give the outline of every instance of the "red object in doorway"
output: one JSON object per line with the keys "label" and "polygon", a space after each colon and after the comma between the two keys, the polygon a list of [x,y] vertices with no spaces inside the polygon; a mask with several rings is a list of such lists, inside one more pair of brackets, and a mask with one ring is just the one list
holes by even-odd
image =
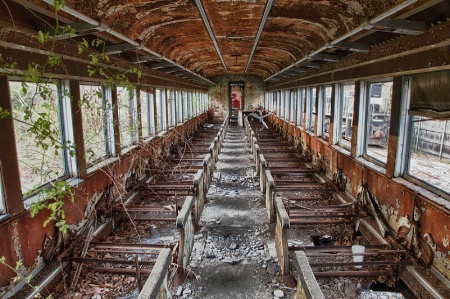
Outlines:
{"label": "red object in doorway", "polygon": [[240,108],[241,104],[240,106],[240,100],[235,97],[238,96],[234,93],[232,93],[232,108]]}

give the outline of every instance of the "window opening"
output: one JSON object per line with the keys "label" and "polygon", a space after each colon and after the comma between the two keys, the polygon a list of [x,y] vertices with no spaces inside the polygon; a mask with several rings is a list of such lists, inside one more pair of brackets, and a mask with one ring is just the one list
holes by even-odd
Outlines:
{"label": "window opening", "polygon": [[330,124],[331,120],[331,104],[332,88],[331,86],[327,86],[323,89],[322,98],[322,107],[321,105],[322,110],[321,117],[322,137],[327,140],[329,139]]}
{"label": "window opening", "polygon": [[314,133],[316,120],[315,115],[316,117],[316,104],[315,106],[316,98],[316,88],[314,87],[312,88],[308,88],[307,107],[307,120],[306,118],[307,124],[307,131]]}
{"label": "window opening", "polygon": [[135,90],[125,87],[117,87],[118,108],[119,126],[120,138],[122,147],[128,146],[134,143],[136,139],[137,135],[136,133],[137,129],[135,117],[136,113],[135,111],[136,107],[135,102]]}
{"label": "window opening", "polygon": [[193,94],[193,102],[194,116],[198,116],[199,114],[200,109],[199,108],[199,93],[196,91],[194,91]]}
{"label": "window opening", "polygon": [[450,181],[447,179],[450,173],[450,124],[448,120],[440,120],[422,116],[412,115],[411,120],[410,144],[408,156],[408,163],[407,174],[443,192],[450,194]]}
{"label": "window opening", "polygon": [[15,135],[21,181],[22,193],[27,195],[31,191],[36,188],[54,180],[65,176],[67,172],[64,154],[63,131],[62,123],[60,94],[57,84],[53,82],[35,84],[33,83],[18,82],[10,81],[9,85],[10,89],[12,104],[12,116],[14,120]]}
{"label": "window opening", "polygon": [[229,102],[230,118],[236,121],[237,121],[240,112],[244,107],[244,83],[242,82],[230,82],[229,85]]}
{"label": "window opening", "polygon": [[384,164],[387,162],[387,153],[390,121],[392,96],[392,81],[388,82],[381,82],[371,83],[368,90],[369,94],[366,110],[366,120],[365,153],[370,157]]}
{"label": "window opening", "polygon": [[141,104],[140,117],[142,128],[142,137],[147,138],[145,137],[149,137],[151,133],[149,132],[151,131],[150,126],[150,103],[149,105],[150,98],[149,93],[141,90],[140,93],[140,102]]}
{"label": "window opening", "polygon": [[186,90],[182,90],[182,94],[183,116],[183,121],[187,121],[189,119],[188,112],[189,114],[188,105],[188,92]]}
{"label": "window opening", "polygon": [[3,183],[2,173],[0,170],[0,214],[5,214],[6,212],[6,208],[4,192]]}
{"label": "window opening", "polygon": [[187,120],[191,119],[192,117],[192,96],[191,91],[186,91],[187,107]]}
{"label": "window opening", "polygon": [[338,124],[340,136],[338,138],[338,145],[350,151],[351,147],[352,130],[353,122],[354,99],[355,89],[355,84],[345,84],[341,89],[341,98],[338,104],[339,106],[337,110],[339,114]]}
{"label": "window opening", "polygon": [[174,106],[175,102],[173,89],[168,89],[166,90],[167,102],[167,109],[168,121],[168,125],[169,127],[173,127],[175,124],[175,108]]}
{"label": "window opening", "polygon": [[162,112],[163,111],[162,102],[162,98],[163,90],[162,90],[158,88],[155,93],[156,99],[155,104],[156,102],[156,112],[157,118],[156,116],[157,122],[157,132],[160,132],[164,130],[163,120],[164,120]]}
{"label": "window opening", "polygon": [[86,163],[91,164],[101,158],[103,158],[107,155],[106,146],[106,130],[105,126],[106,116],[106,109],[107,103],[104,103],[102,86],[88,85],[80,85],[81,99],[80,105],[82,110],[83,134],[85,146]]}
{"label": "window opening", "polygon": [[296,122],[295,115],[297,108],[297,91],[295,90],[290,90],[290,108],[289,121],[292,123]]}
{"label": "window opening", "polygon": [[303,104],[302,100],[303,94],[303,89],[299,88],[298,88],[296,92],[296,100],[295,113],[295,122],[296,126],[302,126],[303,112]]}
{"label": "window opening", "polygon": [[179,124],[183,123],[184,112],[183,101],[182,92],[181,90],[177,90],[176,92],[177,106],[176,104],[177,117],[177,121]]}

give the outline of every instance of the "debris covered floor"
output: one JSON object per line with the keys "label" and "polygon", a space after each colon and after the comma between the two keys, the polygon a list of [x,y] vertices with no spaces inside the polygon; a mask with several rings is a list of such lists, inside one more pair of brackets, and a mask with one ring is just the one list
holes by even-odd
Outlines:
{"label": "debris covered floor", "polygon": [[242,127],[230,125],[227,131],[211,186],[207,195],[208,201],[200,219],[200,230],[195,236],[194,250],[191,256],[190,267],[191,272],[183,283],[173,292],[174,298],[272,298],[278,296],[286,298],[293,298],[294,290],[285,285],[279,275],[279,269],[273,237],[271,237],[259,184],[254,172],[255,166],[245,141],[245,131]]}
{"label": "debris covered floor", "polygon": [[[191,141],[189,152],[181,155],[185,159],[171,158],[169,165],[176,165],[175,169],[158,168],[153,176],[144,180],[120,198],[117,212],[127,211],[120,223],[106,238],[95,235],[85,245],[87,255],[68,259],[79,264],[72,283],[74,287],[67,295],[61,282],[58,298],[111,298],[130,299],[141,298],[142,281],[148,279],[158,253],[164,248],[170,248],[167,259],[168,287],[173,298],[193,299],[206,298],[294,298],[302,288],[296,285],[299,278],[298,252],[305,252],[307,259],[304,263],[312,267],[320,292],[328,299],[355,298],[416,298],[398,279],[393,268],[405,263],[403,259],[386,259],[388,255],[401,255],[404,251],[389,250],[387,246],[369,245],[362,235],[355,234],[354,225],[355,213],[353,203],[342,203],[329,182],[301,155],[295,152],[287,140],[273,128],[262,129],[259,123],[252,123],[254,132],[246,121],[247,131],[238,125],[214,126],[198,131]],[[366,257],[359,268],[355,266],[348,249],[355,243],[367,246]],[[268,197],[273,199],[276,212],[272,215],[267,208]],[[278,223],[284,216],[288,217],[289,226],[280,230]],[[205,162],[212,169],[211,182],[207,189],[210,171],[204,171]],[[261,153],[256,169],[254,150]],[[205,148],[217,132],[217,136],[209,149]],[[330,244],[316,243],[326,237]],[[207,188],[206,203],[203,209],[203,199]],[[249,131],[255,136],[250,144]],[[276,189],[269,188],[271,179]],[[218,156],[217,162],[209,156]],[[188,256],[183,248],[190,250]],[[181,221],[185,227],[180,230]],[[178,226],[173,226],[175,218]],[[378,251],[383,253],[379,258]]]}

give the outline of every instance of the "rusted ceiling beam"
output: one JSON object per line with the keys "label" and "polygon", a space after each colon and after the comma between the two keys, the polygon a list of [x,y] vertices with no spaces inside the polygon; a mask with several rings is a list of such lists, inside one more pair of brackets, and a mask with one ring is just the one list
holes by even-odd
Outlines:
{"label": "rusted ceiling beam", "polygon": [[218,55],[224,67],[226,73],[228,73],[228,70],[222,54],[218,45],[217,40],[213,31],[211,25],[207,16],[201,0],[194,0],[198,10],[202,19],[213,44]]}
{"label": "rusted ceiling beam", "polygon": [[374,23],[372,29],[377,31],[390,32],[399,34],[412,35],[418,35],[424,33],[428,29],[425,22],[421,22],[409,20],[393,19],[385,19],[378,22]]}
{"label": "rusted ceiling beam", "polygon": [[350,38],[364,29],[369,25],[376,23],[386,18],[408,6],[416,2],[418,0],[407,0],[377,16],[373,18],[365,24],[362,24],[358,27],[350,31],[316,50],[297,61],[285,69],[284,69],[264,80],[266,81],[273,77],[278,75],[288,69],[301,62],[307,60],[311,56],[313,56],[322,52],[329,48],[335,47],[350,51],[361,52],[367,52],[370,48],[366,50],[368,46],[364,47],[361,45],[354,45],[348,44],[347,39]]}
{"label": "rusted ceiling beam", "polygon": [[56,36],[56,40],[61,40],[71,38],[77,36],[92,34],[99,32],[105,31],[106,27],[101,24],[92,24],[84,21],[80,21],[78,22],[77,22],[61,26],[61,27],[65,29],[66,32],[61,33]]}
{"label": "rusted ceiling beam", "polygon": [[370,45],[364,43],[354,42],[344,41],[342,41],[332,45],[332,47],[336,48],[350,51],[354,52],[358,52],[367,53],[370,49]]}
{"label": "rusted ceiling beam", "polygon": [[257,34],[256,34],[252,49],[250,53],[244,73],[247,73],[249,67],[252,60],[260,39],[261,35],[266,23],[269,14],[272,8],[274,0],[267,0],[261,20],[258,29]]}
{"label": "rusted ceiling beam", "polygon": [[134,45],[127,42],[117,44],[108,46],[105,47],[104,54],[110,55],[122,53],[132,51],[138,49],[139,49],[139,45]]}
{"label": "rusted ceiling beam", "polygon": [[317,60],[332,62],[339,61],[340,57],[341,56],[330,54],[316,54],[310,57],[312,58],[310,59]]}
{"label": "rusted ceiling beam", "polygon": [[[177,64],[176,62],[172,61],[168,58],[161,55],[161,54],[157,53],[150,49],[131,39],[125,35],[105,25],[104,28],[108,33],[116,38],[121,40],[125,43],[129,43],[130,45],[134,45],[140,49],[148,53],[156,56],[160,56],[161,59],[169,62],[173,64]],[[99,22],[93,18],[78,11],[66,5],[61,6],[61,10],[77,18],[82,21],[95,25],[99,25]],[[217,84],[204,77],[190,70],[187,70],[192,74],[201,79],[200,83],[206,83],[209,85],[215,85]],[[53,0],[42,0],[50,5],[54,6],[55,4]],[[181,64],[180,67],[185,68]]]}
{"label": "rusted ceiling beam", "polygon": [[142,63],[150,61],[152,61],[160,59],[160,56],[156,56],[151,54],[149,55],[145,55],[141,56],[133,57],[131,61],[134,63]]}
{"label": "rusted ceiling beam", "polygon": [[306,61],[302,61],[297,64],[297,66],[301,66],[313,68],[319,68],[321,65],[322,64],[318,62]]}
{"label": "rusted ceiling beam", "polygon": [[175,64],[168,62],[162,62],[158,63],[154,63],[149,65],[150,68],[155,69],[161,69],[167,67],[172,66]]}

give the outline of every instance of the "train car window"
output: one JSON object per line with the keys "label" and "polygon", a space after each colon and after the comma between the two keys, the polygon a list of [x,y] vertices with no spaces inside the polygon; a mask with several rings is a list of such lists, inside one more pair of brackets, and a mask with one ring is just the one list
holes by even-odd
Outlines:
{"label": "train car window", "polygon": [[182,91],[180,90],[176,90],[176,105],[177,119],[177,123],[179,124],[183,123],[183,118],[184,110],[182,96]]}
{"label": "train car window", "polygon": [[3,182],[2,173],[0,170],[0,215],[4,214],[6,213],[6,209],[5,198],[3,188]]}
{"label": "train car window", "polygon": [[289,114],[290,100],[290,94],[289,90],[283,90],[282,92],[283,94],[284,102],[282,106],[282,107],[284,111],[284,119],[288,122],[289,122],[289,118],[290,112]]}
{"label": "train car window", "polygon": [[164,120],[164,114],[165,116],[164,108],[165,104],[164,106],[165,101],[163,98],[164,90],[162,89],[157,88],[155,92],[156,99],[155,104],[156,102],[156,112],[157,118],[156,116],[157,122],[156,126],[157,128],[157,132],[161,132],[165,129]]}
{"label": "train car window", "polygon": [[188,119],[188,105],[187,92],[186,90],[182,90],[181,93],[183,109],[183,121],[187,121]]}
{"label": "train car window", "polygon": [[281,117],[280,113],[281,97],[281,92],[282,91],[278,90],[275,95],[275,107],[276,111],[275,113],[280,117]]}
{"label": "train car window", "polygon": [[194,100],[194,92],[192,91],[189,92],[190,102],[189,101],[190,105],[190,117],[195,117]]}
{"label": "train car window", "polygon": [[316,119],[316,89],[317,88],[313,87],[312,88],[308,88],[308,93],[307,102],[308,100],[307,108],[307,112],[306,110],[307,116],[306,120],[307,122],[307,126],[306,128],[308,132],[314,133],[315,129]]}
{"label": "train car window", "polygon": [[281,96],[280,101],[280,107],[281,119],[287,119],[287,115],[286,114],[287,108],[286,108],[288,100],[287,98],[287,94],[285,90],[281,90],[280,93]]}
{"label": "train car window", "polygon": [[93,85],[80,85],[81,100],[80,104],[82,111],[83,133],[85,148],[85,155],[87,164],[90,166],[98,160],[107,157],[107,131],[106,126],[107,110],[111,109],[108,104],[104,96],[104,91],[101,86]]}
{"label": "train car window", "polygon": [[297,100],[297,91],[295,90],[290,90],[290,113],[289,120],[291,123],[295,123],[296,120],[295,115],[296,117],[297,105],[298,101]]}
{"label": "train car window", "polygon": [[196,96],[197,106],[197,115],[200,115],[202,111],[202,108],[201,93],[197,91],[196,93],[195,91]]}
{"label": "train car window", "polygon": [[270,93],[269,92],[265,92],[264,95],[264,109],[268,110],[266,109],[268,109],[269,101],[269,97]]}
{"label": "train car window", "polygon": [[63,143],[61,106],[60,95],[57,84],[53,82],[36,84],[32,83],[18,82],[10,81],[9,85],[12,103],[12,116],[14,120],[14,127],[22,190],[26,197],[36,188],[66,175],[66,164],[64,160]]}
{"label": "train car window", "polygon": [[280,90],[279,93],[279,99],[278,103],[279,109],[279,117],[282,119],[284,119],[285,115],[285,94],[284,90]]}
{"label": "train car window", "polygon": [[285,119],[288,123],[290,122],[291,104],[291,94],[290,90],[284,90],[285,106],[284,104],[285,114]]}
{"label": "train car window", "polygon": [[175,92],[173,89],[169,89],[168,91],[167,89],[167,96],[168,116],[168,123],[169,127],[174,127],[176,123],[175,101]]}
{"label": "train car window", "polygon": [[189,119],[193,117],[192,102],[192,93],[191,91],[187,91],[187,119]]}
{"label": "train car window", "polygon": [[365,156],[376,163],[380,163],[384,166],[387,161],[387,153],[391,112],[392,92],[392,81],[388,82],[374,82],[369,85],[366,105],[365,132]]}
{"label": "train car window", "polygon": [[269,110],[271,111],[275,111],[274,107],[275,109],[275,92],[271,92],[270,94],[269,101]]}
{"label": "train car window", "polygon": [[151,135],[155,135],[157,131],[157,114],[156,103],[156,99],[154,91],[150,92],[152,93],[148,93],[149,113],[150,120],[149,118],[150,133]]}
{"label": "train car window", "polygon": [[196,91],[192,91],[192,99],[193,115],[194,117],[198,115],[198,95]]}
{"label": "train car window", "polygon": [[204,107],[205,100],[205,96],[202,92],[198,92],[199,96],[199,103],[200,101],[199,108],[199,114],[203,113],[204,111],[205,113],[205,105]]}
{"label": "train car window", "polygon": [[305,88],[301,88],[301,98],[300,96],[301,109],[299,109],[299,121],[298,125],[300,125],[303,129],[305,126],[305,113],[306,107],[307,91]]}
{"label": "train car window", "polygon": [[450,181],[447,179],[450,174],[450,122],[447,120],[440,120],[422,116],[411,115],[411,126],[407,168],[407,174],[412,177],[436,189],[431,191],[438,191],[445,192],[448,199],[450,192]]}
{"label": "train car window", "polygon": [[327,140],[329,139],[329,135],[331,118],[331,102],[332,88],[331,86],[327,86],[321,89],[321,106],[320,104],[321,109],[320,118],[321,128],[321,132],[320,132],[323,139]]}
{"label": "train car window", "polygon": [[208,111],[209,105],[209,100],[208,93],[205,92],[204,95],[204,111]]}
{"label": "train car window", "polygon": [[140,120],[142,128],[142,137],[145,138],[150,136],[151,135],[150,130],[150,110],[149,97],[149,93],[141,90],[139,94],[140,106]]}
{"label": "train car window", "polygon": [[353,120],[354,98],[355,88],[355,84],[344,84],[340,91],[340,101],[337,101],[336,106],[337,116],[338,136],[335,137],[338,139],[338,145],[350,151],[351,145],[352,130]]}
{"label": "train car window", "polygon": [[274,107],[274,92],[270,92],[268,98],[268,109],[271,111],[275,110],[273,109]]}
{"label": "train car window", "polygon": [[296,92],[296,100],[295,119],[295,125],[297,126],[301,126],[302,116],[303,111],[302,98],[302,89],[300,88],[298,88]]}
{"label": "train car window", "polygon": [[119,127],[121,146],[124,147],[128,146],[136,142],[137,136],[137,130],[136,107],[136,93],[134,88],[121,87],[117,87],[117,94],[118,98],[117,105],[118,105]]}

